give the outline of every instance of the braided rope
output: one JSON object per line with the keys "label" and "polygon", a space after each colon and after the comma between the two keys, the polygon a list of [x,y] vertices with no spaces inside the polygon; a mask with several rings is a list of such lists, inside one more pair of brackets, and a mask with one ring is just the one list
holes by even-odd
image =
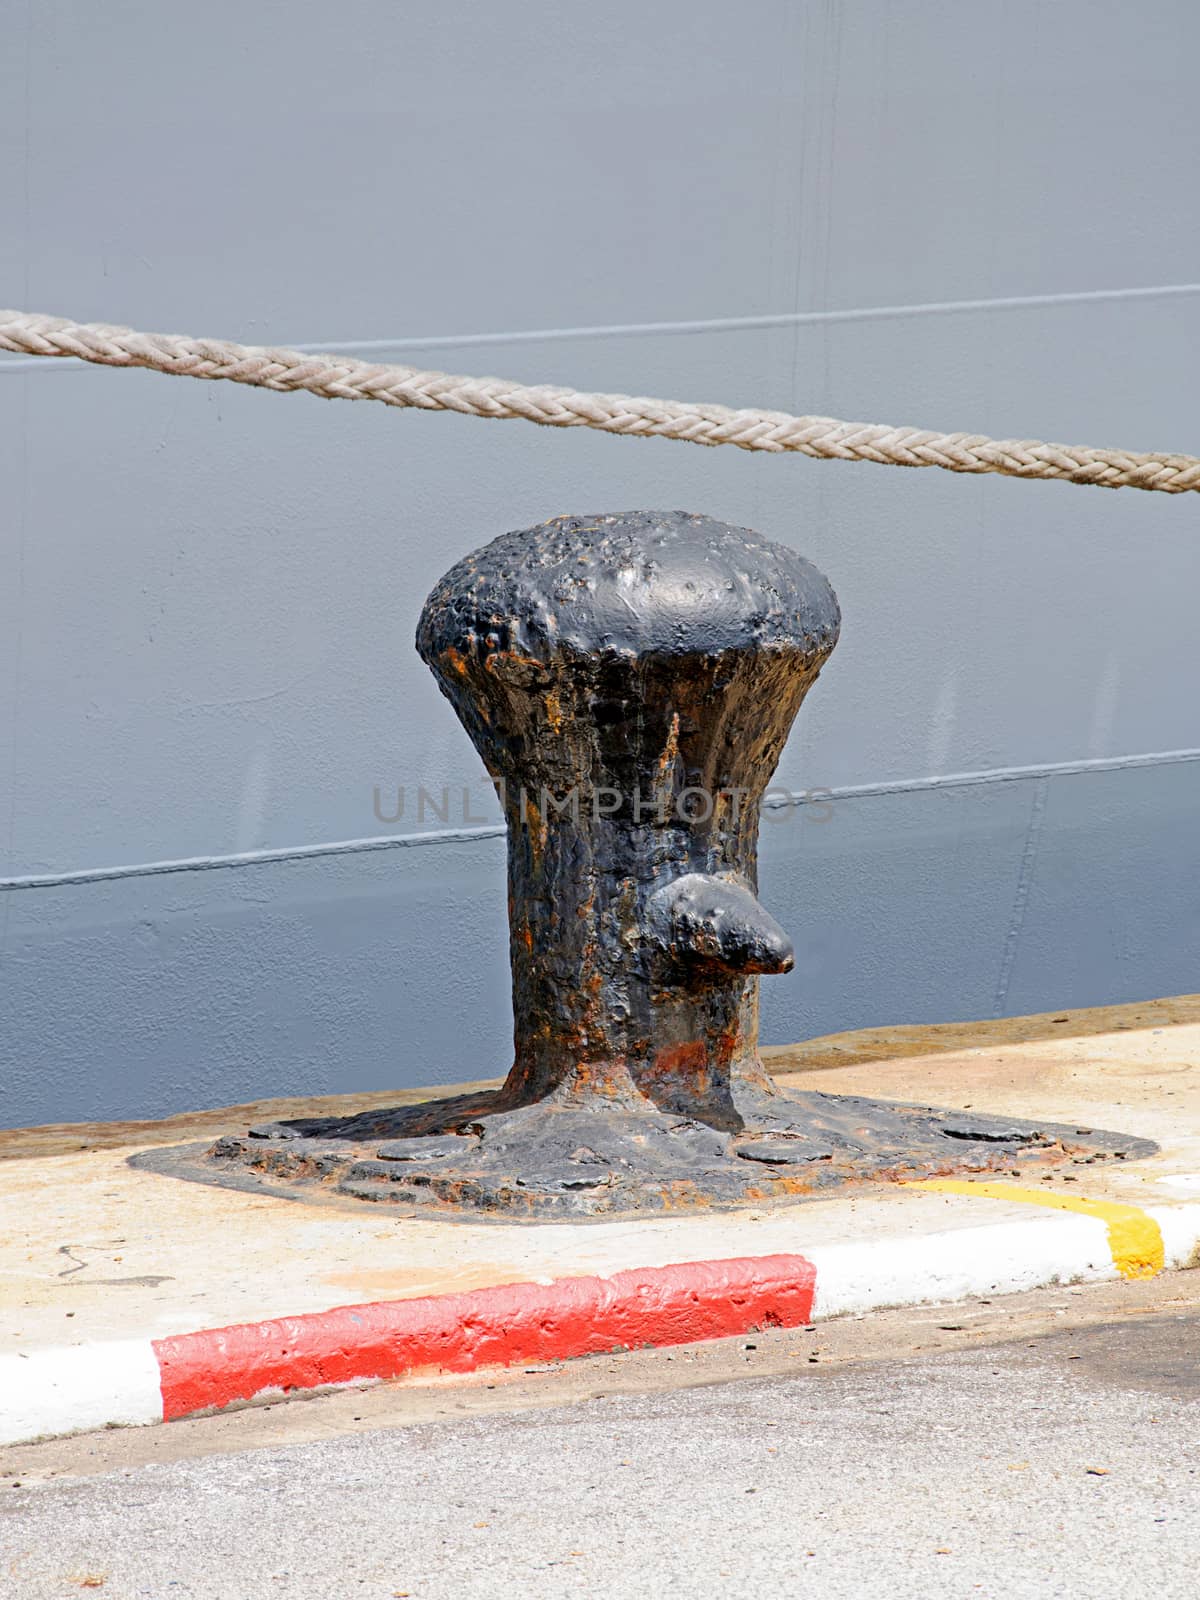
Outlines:
{"label": "braided rope", "polygon": [[960,473],[984,473],[1174,493],[1200,490],[1200,459],[1178,454],[1152,454],[888,426],[717,405],[588,393],[547,385],[525,385],[494,378],[472,378],[405,367],[185,336],[142,333],[119,326],[77,323],[45,315],[0,311],[0,349],[37,356],[74,357],[91,362],[257,386],[281,392],[304,391],[327,399],[376,400],[393,406],[452,411],[495,419],[519,418],[552,427],[588,427],[615,434],[679,439],[710,446],[731,444],[740,448],[913,467],[933,466]]}

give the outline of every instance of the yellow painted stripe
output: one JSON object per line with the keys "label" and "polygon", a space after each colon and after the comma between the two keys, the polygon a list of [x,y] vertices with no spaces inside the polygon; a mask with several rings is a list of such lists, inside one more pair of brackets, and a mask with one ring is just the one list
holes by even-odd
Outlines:
{"label": "yellow painted stripe", "polygon": [[1164,1269],[1165,1252],[1161,1229],[1153,1218],[1137,1206],[1070,1195],[1057,1191],[1023,1188],[1002,1183],[946,1179],[915,1180],[908,1187],[981,1198],[1004,1200],[1071,1212],[1100,1219],[1107,1224],[1109,1245],[1114,1265],[1124,1278],[1152,1278]]}

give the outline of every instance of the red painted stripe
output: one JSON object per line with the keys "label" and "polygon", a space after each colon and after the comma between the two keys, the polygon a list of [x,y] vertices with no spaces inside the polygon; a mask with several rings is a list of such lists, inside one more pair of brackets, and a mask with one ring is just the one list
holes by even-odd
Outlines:
{"label": "red painted stripe", "polygon": [[375,1303],[152,1340],[160,1366],[164,1421],[250,1399],[266,1390],[307,1389],[361,1379],[394,1377],[426,1366],[463,1373],[485,1365],[565,1358],[650,1345],[671,1345],[744,1333],[764,1326],[798,1326],[810,1321],[816,1275],[815,1265],[802,1256],[783,1254],[622,1271],[611,1277],[568,1277],[547,1285],[513,1284],[442,1296]]}

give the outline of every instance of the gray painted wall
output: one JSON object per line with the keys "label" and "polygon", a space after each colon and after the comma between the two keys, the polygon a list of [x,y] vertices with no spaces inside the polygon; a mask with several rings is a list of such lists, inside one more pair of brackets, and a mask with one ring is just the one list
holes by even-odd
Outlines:
{"label": "gray painted wall", "polygon": [[[832,576],[845,612],[844,636],[787,749],[779,782],[840,797],[774,814],[763,847],[763,897],[799,937],[797,972],[764,984],[765,1037],[1114,1001],[1196,988],[1200,501],[711,451],[317,401],[82,367],[0,361],[0,1123],[148,1115],[266,1095],[444,1082],[501,1071],[509,1060],[502,838],[412,815],[416,784],[484,794],[478,762],[410,643],[423,596],[452,559],[495,533],[561,512],[678,505],[744,523],[800,548]],[[1196,449],[1198,293],[1200,225],[1194,196],[1200,117],[1188,64],[1200,46],[1200,12],[1185,0],[1126,5],[777,0],[403,5],[4,0],[0,87],[0,302],[73,316],[268,342],[323,344],[467,372],[1143,449]]]}

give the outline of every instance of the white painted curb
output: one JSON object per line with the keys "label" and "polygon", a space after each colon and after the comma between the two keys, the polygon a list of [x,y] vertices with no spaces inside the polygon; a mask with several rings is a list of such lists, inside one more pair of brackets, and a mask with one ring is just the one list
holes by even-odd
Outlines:
{"label": "white painted curb", "polygon": [[75,1347],[55,1347],[0,1356],[0,1444],[10,1444],[118,1425],[139,1425],[163,1420],[159,1364],[151,1339],[97,1342]]}

